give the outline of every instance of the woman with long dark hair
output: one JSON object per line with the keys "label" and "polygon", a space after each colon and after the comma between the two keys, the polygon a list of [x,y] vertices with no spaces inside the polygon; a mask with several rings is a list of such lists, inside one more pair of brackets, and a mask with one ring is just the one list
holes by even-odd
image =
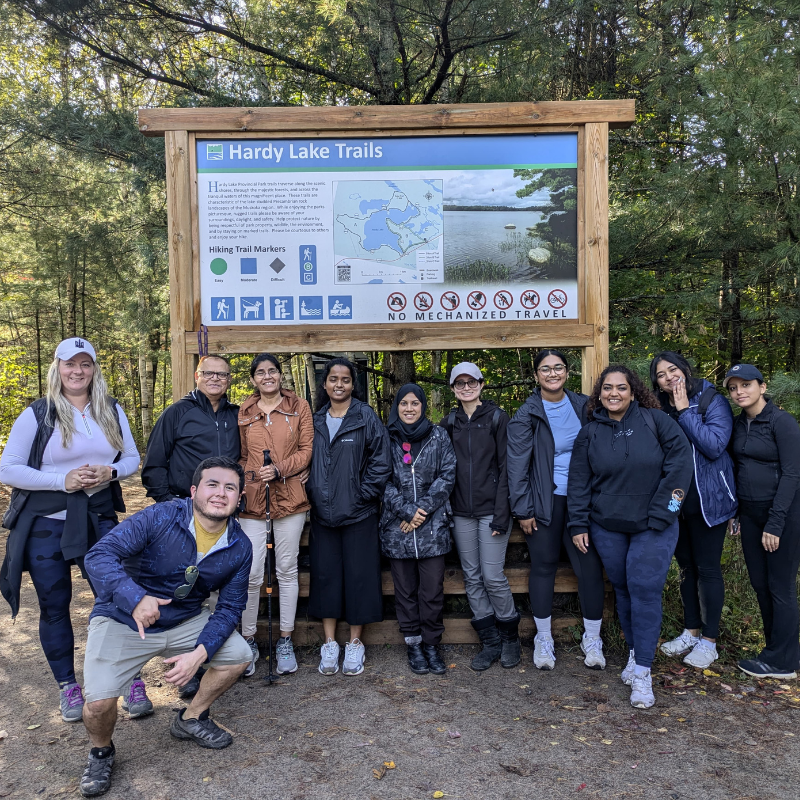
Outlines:
{"label": "woman with long dark hair", "polygon": [[451,550],[449,497],[455,481],[456,459],[450,440],[444,429],[433,425],[427,417],[427,399],[422,388],[415,384],[405,384],[396,394],[387,424],[391,442],[392,476],[385,488],[381,521],[381,544],[384,555],[389,558],[395,590],[395,604],[400,631],[404,635],[410,669],[417,674],[444,674],[446,666],[438,650],[444,630],[443,619],[445,554]]}
{"label": "woman with long dark hair", "polygon": [[745,673],[760,678],[794,679],[800,664],[800,616],[798,609],[796,584],[800,560],[800,427],[792,415],[776,406],[766,395],[767,385],[760,371],[753,365],[737,364],[728,371],[723,384],[728,390],[734,403],[741,409],[734,422],[731,444],[739,496],[739,519],[743,553],[752,585],[757,597],[763,621],[766,645],[756,658],[739,661],[739,668]]}
{"label": "woman with long dark hair", "polygon": [[[109,394],[92,344],[78,336],[60,342],[48,371],[46,396],[30,405],[15,421],[0,460],[0,481],[15,488],[3,524],[10,529],[0,580],[0,587],[16,618],[19,606],[22,571],[28,570],[40,603],[39,637],[51,670],[60,688],[60,704],[63,721],[76,722],[82,719],[84,699],[75,674],[73,629],[70,618],[72,591],[71,564],[77,564],[83,573],[83,558],[93,544],[117,524],[116,512],[125,510],[118,481],[134,474],[139,469],[139,456],[125,412]],[[132,717],[149,715],[154,710],[139,676],[135,677],[123,701]]]}
{"label": "woman with long dark hair", "polygon": [[662,618],[662,591],[678,537],[678,514],[692,478],[691,449],[678,424],[660,410],[658,401],[631,369],[614,364],[602,371],[587,405],[588,424],[582,428],[574,443],[568,481],[569,530],[578,549],[585,554],[591,545],[596,548],[615,591],[619,618],[629,650],[629,661],[621,676],[624,683],[632,687],[630,702],[636,708],[650,708],[655,702],[652,689],[651,667],[659,637]]}
{"label": "woman with long dark hair", "polygon": [[311,575],[309,614],[323,619],[325,642],[321,648],[320,674],[331,675],[338,671],[339,646],[335,640],[337,619],[344,618],[350,626],[350,640],[346,644],[342,670],[345,675],[358,675],[364,671],[365,649],[361,639],[363,625],[383,619],[378,523],[381,498],[392,471],[388,434],[376,413],[355,396],[356,368],[347,358],[334,358],[326,363],[318,394],[317,411],[314,415],[314,440],[310,474],[306,489],[311,505],[311,526],[310,541]]}
{"label": "woman with long dark hair", "polygon": [[556,659],[551,627],[551,617],[555,580],[562,544],[565,548],[578,581],[584,628],[581,644],[585,665],[592,669],[604,669],[606,664],[600,635],[604,598],[604,582],[602,565],[594,546],[581,551],[574,544],[568,532],[567,483],[574,442],[586,418],[587,396],[566,389],[569,373],[567,358],[560,350],[543,349],[534,358],[534,369],[539,386],[516,412],[508,427],[508,478],[512,512],[520,521],[530,555],[529,597],[537,631],[534,641],[533,662],[538,669],[554,669]]}
{"label": "woman with long dark hair", "polygon": [[[296,672],[298,668],[291,639],[299,594],[298,571],[299,544],[309,504],[301,477],[311,461],[314,432],[312,413],[308,403],[281,385],[282,375],[280,362],[273,354],[262,353],[253,359],[250,368],[250,379],[255,391],[240,407],[238,421],[241,440],[241,464],[245,471],[245,509],[240,515],[240,525],[254,547],[246,610],[242,613],[242,634],[250,645],[254,657],[244,675],[253,675],[259,654],[255,638],[261,586],[264,578],[266,550],[266,483],[270,490],[270,513],[273,529],[276,574],[279,586],[280,636],[276,648],[276,673],[280,674]],[[273,464],[263,466],[263,451],[269,449]]]}
{"label": "woman with long dark hair", "polygon": [[681,354],[665,350],[652,358],[649,376],[663,410],[678,423],[692,446],[694,473],[679,515],[679,534],[675,554],[680,570],[680,588],[684,611],[684,630],[678,637],[661,645],[661,651],[670,657],[687,654],[683,660],[687,665],[703,669],[708,668],[717,658],[716,644],[724,600],[724,583],[721,566],[721,559],[728,520],[735,515],[738,506],[735,494],[733,464],[727,449],[733,425],[733,416],[728,401],[707,381],[694,377],[690,364]]}

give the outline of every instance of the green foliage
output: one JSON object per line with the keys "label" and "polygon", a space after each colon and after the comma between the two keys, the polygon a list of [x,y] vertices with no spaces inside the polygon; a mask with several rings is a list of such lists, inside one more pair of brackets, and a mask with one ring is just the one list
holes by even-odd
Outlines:
{"label": "green foliage", "polygon": [[4,447],[8,432],[17,416],[24,411],[31,400],[38,396],[35,373],[25,356],[23,347],[4,347],[0,352],[0,447]]}

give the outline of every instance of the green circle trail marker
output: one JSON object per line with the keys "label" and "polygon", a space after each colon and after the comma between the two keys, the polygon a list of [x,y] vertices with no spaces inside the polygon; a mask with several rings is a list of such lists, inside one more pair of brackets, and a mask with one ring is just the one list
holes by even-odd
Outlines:
{"label": "green circle trail marker", "polygon": [[212,272],[216,275],[221,275],[226,272],[228,267],[227,263],[224,259],[220,258],[216,258],[211,261],[210,268]]}

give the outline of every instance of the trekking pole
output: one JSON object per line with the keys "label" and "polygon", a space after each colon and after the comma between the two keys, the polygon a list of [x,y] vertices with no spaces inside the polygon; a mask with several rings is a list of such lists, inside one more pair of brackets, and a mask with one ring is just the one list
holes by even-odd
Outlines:
{"label": "trekking pole", "polygon": [[[266,554],[265,558],[266,588],[268,603],[268,657],[269,671],[264,680],[269,686],[277,681],[277,677],[273,673],[273,632],[272,599],[273,595],[271,555],[273,548],[272,524],[270,508],[270,489],[269,482],[265,482],[266,496],[265,524],[266,528]],[[270,449],[263,449],[263,465],[268,466],[272,464]]]}

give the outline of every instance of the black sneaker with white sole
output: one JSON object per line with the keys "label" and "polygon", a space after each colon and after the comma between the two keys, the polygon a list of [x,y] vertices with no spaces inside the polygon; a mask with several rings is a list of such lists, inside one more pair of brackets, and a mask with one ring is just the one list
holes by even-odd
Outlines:
{"label": "black sneaker with white sole", "polygon": [[796,672],[779,669],[757,659],[747,659],[738,662],[738,668],[747,674],[755,677],[785,679],[792,679],[797,677]]}
{"label": "black sneaker with white sole", "polygon": [[[93,748],[89,755],[86,767],[82,775],[79,786],[82,797],[95,797],[105,794],[111,786],[111,774],[115,757],[115,750],[112,743],[111,747],[101,748]],[[99,753],[106,757],[100,757]]]}
{"label": "black sneaker with white sole", "polygon": [[173,737],[180,739],[192,740],[201,747],[212,749],[223,749],[231,744],[233,740],[231,734],[217,726],[209,717],[209,710],[204,711],[197,719],[184,719],[184,708],[176,714],[171,723],[170,732]]}

